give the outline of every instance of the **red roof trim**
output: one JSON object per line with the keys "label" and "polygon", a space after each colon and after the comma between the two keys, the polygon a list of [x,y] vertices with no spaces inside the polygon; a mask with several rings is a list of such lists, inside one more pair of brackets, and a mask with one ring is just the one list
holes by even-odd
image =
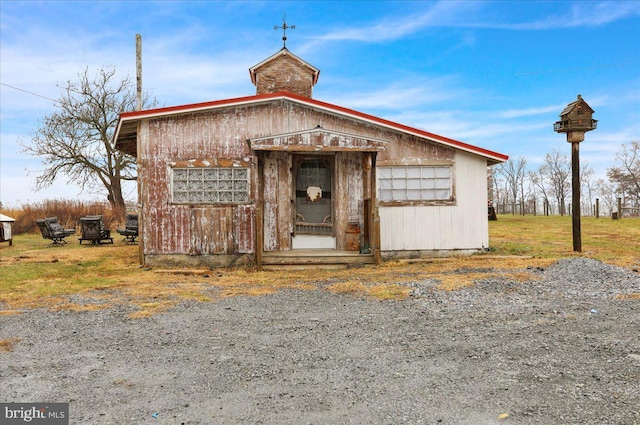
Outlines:
{"label": "red roof trim", "polygon": [[162,108],[121,113],[118,131],[122,121],[129,121],[138,118],[147,118],[199,111],[219,107],[225,107],[278,99],[288,99],[317,108],[348,115],[393,129],[423,137],[484,156],[490,157],[505,162],[509,156],[475,146],[429,132],[343,107],[324,102],[287,92],[280,92],[227,99],[209,102],[189,104]]}
{"label": "red roof trim", "polygon": [[168,107],[121,113],[119,118],[124,119],[139,117],[150,117],[175,114],[180,113],[197,111],[212,108],[224,106],[230,106],[236,104],[243,104],[263,100],[270,100],[283,97],[283,96],[292,96],[291,93],[268,93],[270,94],[257,95],[241,97],[208,102],[188,104]]}

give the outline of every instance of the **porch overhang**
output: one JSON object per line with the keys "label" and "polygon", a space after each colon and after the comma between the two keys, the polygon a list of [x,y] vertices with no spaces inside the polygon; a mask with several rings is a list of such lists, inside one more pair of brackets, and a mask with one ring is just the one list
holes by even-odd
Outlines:
{"label": "porch overhang", "polygon": [[118,133],[118,137],[114,139],[116,144],[115,148],[119,150],[135,157],[137,157],[137,143],[138,121],[119,122]]}
{"label": "porch overhang", "polygon": [[312,129],[296,132],[273,135],[249,139],[247,141],[252,151],[279,151],[302,152],[335,152],[342,151],[365,152],[377,152],[386,150],[389,144],[388,141],[330,130],[318,126]]}

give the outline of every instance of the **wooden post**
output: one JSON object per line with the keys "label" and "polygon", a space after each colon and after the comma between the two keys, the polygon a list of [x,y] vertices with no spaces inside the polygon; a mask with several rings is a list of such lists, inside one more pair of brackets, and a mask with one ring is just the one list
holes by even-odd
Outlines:
{"label": "wooden post", "polygon": [[[145,261],[144,253],[145,249],[144,226],[144,207],[142,204],[143,188],[141,183],[141,179],[137,179],[138,186],[139,218],[138,223],[138,227],[140,230],[139,245],[139,249],[138,253],[139,257],[139,262],[143,265]],[[137,110],[142,110],[142,89],[141,44],[141,35],[136,33],[136,67],[137,89]],[[140,170],[142,170],[140,156],[142,151],[140,148],[140,133],[137,138],[137,167],[138,177],[140,174]],[[140,130],[140,124],[138,124],[138,130]]]}
{"label": "wooden post", "polygon": [[371,248],[376,265],[380,265],[382,260],[381,251],[381,238],[380,223],[379,210],[377,198],[378,195],[377,190],[377,152],[373,152],[371,156],[372,161],[371,180],[371,206],[372,204],[371,219],[372,222],[370,238],[371,236]]}
{"label": "wooden post", "polygon": [[621,219],[622,217],[622,198],[620,197],[618,197],[617,202],[617,206],[618,218]]}
{"label": "wooden post", "polygon": [[140,34],[136,34],[136,70],[137,92],[137,104],[136,106],[138,111],[142,109],[142,43]]}
{"label": "wooden post", "polygon": [[571,103],[564,109],[560,115],[561,120],[554,123],[554,131],[561,133],[566,133],[567,142],[571,143],[572,148],[572,211],[573,243],[574,251],[581,252],[581,245],[580,210],[581,206],[580,191],[579,143],[584,141],[585,133],[596,128],[597,121],[592,118],[593,110],[578,93],[577,100]]}
{"label": "wooden post", "polygon": [[599,198],[596,198],[595,211],[595,217],[598,218],[599,218]]}
{"label": "wooden post", "polygon": [[576,252],[582,252],[581,243],[580,200],[580,172],[579,149],[579,142],[571,142],[572,150],[572,218],[573,240],[573,250]]}
{"label": "wooden post", "polygon": [[256,182],[257,198],[258,199],[256,211],[255,223],[256,233],[255,260],[257,269],[262,270],[264,243],[264,153],[261,151],[257,151],[257,175],[253,182]]}

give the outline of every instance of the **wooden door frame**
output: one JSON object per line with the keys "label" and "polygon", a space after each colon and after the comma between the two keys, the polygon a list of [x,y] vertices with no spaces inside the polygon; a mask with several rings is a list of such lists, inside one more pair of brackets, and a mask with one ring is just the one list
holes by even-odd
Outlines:
{"label": "wooden door frame", "polygon": [[336,235],[335,225],[336,211],[335,193],[336,181],[336,157],[334,152],[325,154],[309,153],[300,153],[292,152],[292,174],[291,172],[292,179],[291,196],[293,208],[292,209],[292,237],[296,236],[297,208],[297,185],[298,169],[303,161],[311,159],[320,159],[327,160],[330,168],[331,186],[330,190],[331,196],[330,201],[331,225],[331,236],[335,237]]}
{"label": "wooden door frame", "polygon": [[[364,170],[363,182],[369,185],[368,191],[363,189],[363,202],[368,201],[369,205],[368,212],[363,204],[364,223],[368,228],[370,249],[378,266],[381,264],[380,239],[380,225],[379,208],[377,204],[377,186],[376,167],[377,151],[362,151],[363,159],[370,158],[370,171]],[[257,193],[257,203],[255,219],[256,238],[255,259],[257,268],[261,270],[264,251],[264,155],[266,151],[256,151],[257,157],[257,169],[255,181]],[[333,221],[336,217],[336,207],[334,199],[337,169],[335,151],[323,155],[331,157],[332,165],[332,207]],[[299,152],[291,152],[292,160],[296,157],[312,157],[323,156],[315,153]],[[295,202],[295,175],[292,182],[293,202]],[[295,215],[292,219],[295,224]]]}

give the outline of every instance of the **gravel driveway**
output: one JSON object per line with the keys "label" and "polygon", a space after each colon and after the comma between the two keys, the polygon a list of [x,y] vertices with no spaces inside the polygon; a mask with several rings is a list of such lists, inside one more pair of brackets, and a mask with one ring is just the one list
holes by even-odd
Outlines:
{"label": "gravel driveway", "polygon": [[285,290],[266,296],[229,298],[211,303],[187,303],[149,318],[128,320],[126,307],[84,313],[35,310],[16,316],[0,316],[0,338],[19,338],[12,352],[1,353],[2,402],[70,402],[70,424],[587,424],[640,424],[640,274],[582,258],[571,258],[543,270],[531,269],[541,280],[521,283],[504,280],[479,281],[475,286],[449,292],[436,290],[434,281],[411,282],[414,297],[403,301],[374,301],[322,290]]}

